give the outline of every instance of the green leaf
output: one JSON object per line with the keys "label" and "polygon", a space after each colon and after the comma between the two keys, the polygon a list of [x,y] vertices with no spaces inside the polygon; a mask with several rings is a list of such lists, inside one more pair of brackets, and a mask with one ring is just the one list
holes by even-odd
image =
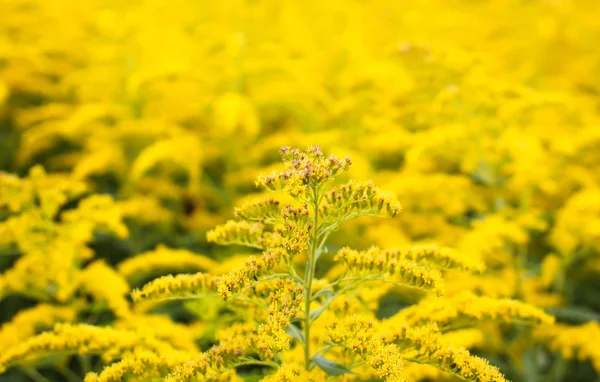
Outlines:
{"label": "green leaf", "polygon": [[311,261],[308,261],[305,265],[305,280],[311,269],[312,264]]}
{"label": "green leaf", "polygon": [[536,353],[533,351],[526,351],[522,356],[522,360],[524,371],[524,376],[527,381],[535,382],[539,381],[539,375],[538,366],[536,358]]}
{"label": "green leaf", "polygon": [[317,309],[311,312],[310,313],[310,321],[313,322],[325,311],[331,301],[336,295],[333,293],[329,294],[328,294],[326,299],[321,306]]}
{"label": "green leaf", "polygon": [[554,315],[559,321],[577,324],[583,323],[591,321],[595,321],[600,322],[600,315],[591,310],[582,307],[570,306],[564,307],[556,307],[550,308],[546,310],[548,313]]}
{"label": "green leaf", "polygon": [[292,337],[303,344],[304,344],[305,340],[305,338],[303,334],[300,330],[299,328],[292,324],[290,324],[286,329],[286,333],[290,335]]}
{"label": "green leaf", "polygon": [[319,260],[322,254],[322,251],[316,251],[315,256],[315,263]]}
{"label": "green leaf", "polygon": [[321,297],[324,296],[328,298],[334,295],[335,293],[333,290],[329,289],[323,289],[319,291],[312,296],[313,299],[316,299]]}
{"label": "green leaf", "polygon": [[313,362],[329,375],[336,376],[346,374],[356,374],[344,366],[336,362],[327,359],[320,355],[313,356]]}
{"label": "green leaf", "polygon": [[311,322],[317,319],[324,311],[327,307],[326,303],[325,305],[324,303],[322,306],[315,310],[311,312],[310,313],[310,318]]}

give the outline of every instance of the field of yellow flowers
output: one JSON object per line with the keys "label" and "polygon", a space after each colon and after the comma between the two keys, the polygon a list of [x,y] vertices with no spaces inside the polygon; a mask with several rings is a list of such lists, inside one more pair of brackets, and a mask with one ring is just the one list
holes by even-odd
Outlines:
{"label": "field of yellow flowers", "polygon": [[365,1],[269,0],[0,0],[0,382],[193,381],[368,381],[589,382],[600,380],[600,0],[379,0]]}

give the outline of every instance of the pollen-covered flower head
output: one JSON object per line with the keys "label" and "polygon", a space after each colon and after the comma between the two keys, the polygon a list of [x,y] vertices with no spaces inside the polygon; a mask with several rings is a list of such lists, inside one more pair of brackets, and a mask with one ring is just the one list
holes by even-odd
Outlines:
{"label": "pollen-covered flower head", "polygon": [[284,171],[278,172],[274,172],[268,175],[261,175],[256,182],[257,185],[271,190],[281,190],[293,196],[297,196],[305,193],[307,188],[318,186],[332,179],[343,171],[348,170],[352,163],[349,157],[343,159],[333,155],[326,157],[318,146],[310,146],[308,150],[303,152],[296,148],[293,149],[286,146],[281,149],[281,156],[285,166]]}

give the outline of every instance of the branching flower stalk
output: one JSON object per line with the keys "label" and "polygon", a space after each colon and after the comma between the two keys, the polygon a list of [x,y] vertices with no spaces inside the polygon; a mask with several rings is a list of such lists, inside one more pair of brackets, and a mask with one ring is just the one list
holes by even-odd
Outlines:
{"label": "branching flower stalk", "polygon": [[[309,205],[311,210],[310,235],[308,239],[308,251],[304,277],[302,281],[304,290],[304,367],[308,371],[314,366],[311,361],[311,328],[313,321],[318,318],[318,311],[311,313],[311,305],[316,299],[313,293],[313,283],[317,263],[320,257],[329,234],[336,229],[342,219],[336,217],[336,213],[347,218],[351,215],[374,215],[374,201],[368,199],[377,195],[376,189],[369,184],[362,189],[360,185],[354,190],[358,197],[350,200],[345,200],[334,193],[330,193],[328,199],[335,203],[333,207],[323,203],[327,196],[323,191],[325,184],[331,180],[340,172],[348,169],[351,163],[350,157],[344,160],[332,156],[326,159],[318,147],[312,147],[305,153],[287,148],[282,149],[282,157],[287,164],[285,172],[272,174],[261,178],[257,183],[272,188],[276,181],[283,185],[283,191],[287,189],[292,196],[296,196],[299,201]],[[394,200],[381,195],[377,202],[376,210],[381,210],[384,206],[395,214],[399,209],[399,204],[389,207]],[[347,197],[354,184],[350,183],[344,189]],[[368,211],[361,211],[364,203],[369,203]],[[335,297],[330,295],[326,300],[326,305]],[[292,264],[289,274],[296,275]],[[330,284],[326,289],[331,290],[335,284]],[[341,202],[336,204],[336,198]]]}

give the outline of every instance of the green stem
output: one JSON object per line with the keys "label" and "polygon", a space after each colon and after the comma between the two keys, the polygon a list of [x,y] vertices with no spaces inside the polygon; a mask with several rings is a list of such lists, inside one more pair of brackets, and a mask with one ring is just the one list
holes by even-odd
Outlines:
{"label": "green stem", "polygon": [[85,355],[78,355],[78,358],[80,362],[82,370],[84,375],[91,371],[92,365],[91,366],[91,361],[89,357]]}
{"label": "green stem", "polygon": [[271,367],[277,369],[280,365],[274,362],[268,361],[252,360],[248,360],[236,363],[231,366],[221,370],[214,375],[208,377],[202,380],[205,381],[212,381],[214,380],[226,372],[233,369],[244,366],[251,366],[251,365]]}
{"label": "green stem", "polygon": [[523,299],[523,280],[525,276],[527,257],[526,249],[523,246],[519,245],[516,249],[515,268],[517,275],[515,290],[515,299]]}
{"label": "green stem", "polygon": [[305,276],[304,284],[305,288],[305,310],[304,337],[305,335],[304,347],[305,369],[310,370],[311,357],[310,350],[310,330],[311,322],[310,311],[312,296],[312,284],[314,276],[317,255],[318,245],[317,243],[319,230],[318,231],[319,218],[318,214],[319,206],[319,197],[317,188],[313,187],[313,200],[314,216],[312,232],[312,239],[310,245],[308,273]]}
{"label": "green stem", "polygon": [[[82,382],[82,379],[75,373],[67,367],[65,367],[60,369],[61,374],[65,377],[68,382]],[[88,371],[84,371],[83,374],[85,375]]]}
{"label": "green stem", "polygon": [[32,380],[36,382],[49,382],[49,380],[39,373],[35,368],[31,367],[25,367],[20,370],[23,370],[26,375]]}

